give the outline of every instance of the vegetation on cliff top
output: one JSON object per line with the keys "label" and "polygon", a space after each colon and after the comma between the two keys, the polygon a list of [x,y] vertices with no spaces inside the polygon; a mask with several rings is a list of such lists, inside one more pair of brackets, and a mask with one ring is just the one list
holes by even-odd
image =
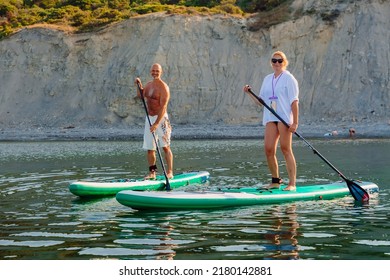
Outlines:
{"label": "vegetation on cliff top", "polygon": [[275,8],[286,7],[286,3],[292,1],[286,0],[159,0],[161,1],[153,0],[3,0],[0,4],[0,39],[8,36],[20,28],[40,24],[48,24],[55,25],[70,29],[76,32],[83,32],[95,30],[110,23],[127,19],[138,15],[164,11],[168,13],[177,14],[198,14],[202,15],[219,14],[228,14],[238,16],[243,16],[248,13],[253,13],[260,12],[265,13]]}

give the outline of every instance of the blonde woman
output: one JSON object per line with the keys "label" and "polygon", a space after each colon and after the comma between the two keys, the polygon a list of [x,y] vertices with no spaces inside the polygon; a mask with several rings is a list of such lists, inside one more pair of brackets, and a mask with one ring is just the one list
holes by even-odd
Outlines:
{"label": "blonde woman", "polygon": [[[272,176],[271,184],[266,188],[279,188],[283,180],[279,177],[279,167],[276,153],[278,144],[280,140],[280,147],[286,162],[287,171],[289,179],[288,185],[282,190],[289,191],[296,191],[296,163],[292,148],[292,134],[298,129],[299,113],[298,99],[299,91],[298,83],[294,76],[287,70],[288,60],[285,54],[280,51],[275,51],[271,57],[270,62],[273,72],[265,77],[260,90],[259,97],[267,104],[276,111],[276,113],[290,125],[290,127],[285,126],[282,122],[268,110],[264,108],[263,117],[263,125],[265,126],[264,145],[265,153],[267,160],[268,166]],[[244,86],[244,92],[248,93],[249,86]]]}

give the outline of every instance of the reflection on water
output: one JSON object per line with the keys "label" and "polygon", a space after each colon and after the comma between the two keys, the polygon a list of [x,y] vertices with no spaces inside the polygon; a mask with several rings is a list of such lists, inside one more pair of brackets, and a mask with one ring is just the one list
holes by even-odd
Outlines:
{"label": "reflection on water", "polygon": [[297,241],[298,234],[299,224],[297,220],[296,205],[292,204],[285,207],[279,206],[274,207],[271,211],[271,215],[273,223],[271,226],[270,230],[263,235],[264,239],[270,241],[271,245],[267,251],[271,251],[273,253],[267,258],[272,259],[299,259],[298,248],[298,239]]}
{"label": "reflection on water", "polygon": [[[137,178],[143,175],[147,167],[144,153],[137,142],[76,142],[0,143],[0,197],[2,210],[0,214],[0,259],[130,259],[356,259],[388,259],[390,255],[390,219],[389,162],[390,140],[360,140],[356,141],[313,142],[317,149],[349,177],[374,182],[380,186],[380,193],[366,205],[355,204],[352,198],[324,201],[310,201],[285,204],[197,211],[141,212],[120,205],[113,197],[89,200],[77,198],[68,191],[68,183],[79,179],[98,180],[114,180],[122,178]],[[174,145],[177,172],[193,170],[208,170],[212,175],[210,184],[201,187],[208,189],[220,187],[256,186],[268,183],[270,177],[262,152],[262,141],[248,140],[225,140],[221,141],[176,141]],[[296,143],[295,151],[298,163],[298,184],[325,183],[338,180],[337,175],[304,145]]]}

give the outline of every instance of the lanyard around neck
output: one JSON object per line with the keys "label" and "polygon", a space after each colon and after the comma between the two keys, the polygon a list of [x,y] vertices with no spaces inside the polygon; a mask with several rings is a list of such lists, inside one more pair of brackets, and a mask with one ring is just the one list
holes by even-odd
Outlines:
{"label": "lanyard around neck", "polygon": [[275,98],[275,89],[278,82],[280,78],[283,74],[285,72],[282,72],[278,77],[276,80],[275,85],[274,82],[275,76],[273,73],[272,80],[272,98]]}

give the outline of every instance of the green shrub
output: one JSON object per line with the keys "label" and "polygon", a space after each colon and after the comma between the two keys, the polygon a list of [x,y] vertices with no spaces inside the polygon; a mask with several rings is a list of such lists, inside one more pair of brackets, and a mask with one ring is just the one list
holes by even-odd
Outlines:
{"label": "green shrub", "polygon": [[7,37],[13,33],[14,31],[10,24],[4,23],[0,23],[0,40]]}
{"label": "green shrub", "polygon": [[165,11],[169,10],[169,5],[153,4],[145,4],[145,5],[133,7],[132,10],[133,11],[139,14],[147,14],[152,13]]}
{"label": "green shrub", "polygon": [[244,14],[242,10],[238,7],[233,4],[236,1],[225,1],[225,4],[222,0],[222,4],[214,7],[210,10],[213,11],[220,12],[233,15],[242,15]]}
{"label": "green shrub", "polygon": [[10,4],[4,3],[0,3],[0,17],[8,17],[6,16],[10,13],[14,13],[17,12],[17,8],[14,6]]}
{"label": "green shrub", "polygon": [[108,8],[107,7],[103,7],[96,10],[92,12],[93,17],[99,19],[106,19],[109,21],[116,21],[121,19],[121,12],[117,10]]}
{"label": "green shrub", "polygon": [[[287,5],[293,0],[159,0],[49,0],[0,0],[0,30],[2,38],[7,36],[20,27],[40,23],[67,25],[75,27],[81,31],[89,31],[107,24],[129,18],[136,15],[160,12],[166,12],[170,14],[200,14],[204,15],[215,14],[221,14],[244,15],[244,12],[260,12],[261,16],[249,29],[254,30],[278,23],[285,19],[288,15]],[[328,21],[333,21],[338,15],[333,10],[330,14],[321,14],[323,20]],[[276,9],[280,16],[276,17],[268,11]]]}
{"label": "green shrub", "polygon": [[31,9],[25,9],[19,10],[17,21],[18,21],[20,26],[27,26],[35,24],[43,21],[43,19],[46,15],[46,11],[45,10],[38,7],[35,7]]}
{"label": "green shrub", "polygon": [[80,27],[88,24],[91,20],[91,12],[89,11],[82,11],[80,8],[79,11],[76,12],[72,14],[69,18],[69,22],[71,26],[76,27]]}

